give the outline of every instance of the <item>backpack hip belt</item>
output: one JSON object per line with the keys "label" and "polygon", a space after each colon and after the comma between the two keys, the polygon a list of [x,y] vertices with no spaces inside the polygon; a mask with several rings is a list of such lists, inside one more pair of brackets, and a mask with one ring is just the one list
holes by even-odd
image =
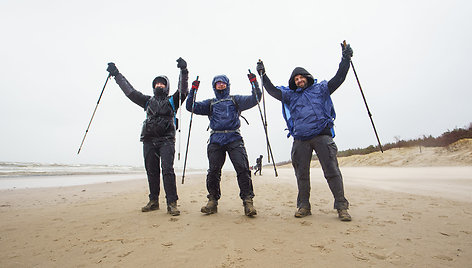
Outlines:
{"label": "backpack hip belt", "polygon": [[235,132],[240,134],[240,129],[235,129],[237,130],[211,130],[210,134],[219,133],[231,133]]}

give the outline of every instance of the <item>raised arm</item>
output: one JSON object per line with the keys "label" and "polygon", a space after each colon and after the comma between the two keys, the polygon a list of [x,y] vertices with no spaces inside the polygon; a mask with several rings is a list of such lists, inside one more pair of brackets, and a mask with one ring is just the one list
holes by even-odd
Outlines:
{"label": "raised arm", "polygon": [[175,105],[176,109],[180,107],[180,104],[184,102],[188,94],[188,73],[187,64],[185,60],[181,58],[180,58],[176,60],[178,61],[177,67],[180,68],[179,84],[178,85],[179,89],[173,94],[174,107]]}
{"label": "raised arm", "polygon": [[262,94],[262,93],[259,87],[256,76],[254,74],[250,73],[248,76],[250,82],[252,87],[252,95],[238,95],[234,96],[235,100],[237,103],[240,110],[241,111],[243,111],[251,108],[255,106],[261,100]]}
{"label": "raised arm", "polygon": [[145,95],[138,91],[133,88],[133,87],[128,81],[118,70],[114,63],[108,63],[108,67],[107,70],[114,78],[116,82],[127,97],[132,101],[143,108],[145,108],[146,103],[150,98],[150,96]]}
{"label": "raised arm", "polygon": [[[205,115],[209,115],[210,113],[210,100],[206,100],[201,102],[196,102],[195,100],[193,112],[196,114]],[[192,112],[192,108],[193,102],[195,95],[196,90],[197,92],[198,85],[195,89],[193,85],[192,84],[192,88],[189,93],[187,99],[186,103],[186,107],[187,111]]]}
{"label": "raised arm", "polygon": [[328,88],[331,94],[344,82],[350,66],[350,60],[353,55],[353,51],[349,44],[345,45],[341,43],[342,49],[342,59],[339,65],[339,66],[338,70],[333,78],[329,80],[328,84]]}
{"label": "raised arm", "polygon": [[265,68],[262,61],[259,60],[258,64],[257,62],[257,69],[258,73],[262,76],[262,83],[265,88],[270,95],[280,101],[282,101],[282,91],[274,86],[268,77],[265,71]]}

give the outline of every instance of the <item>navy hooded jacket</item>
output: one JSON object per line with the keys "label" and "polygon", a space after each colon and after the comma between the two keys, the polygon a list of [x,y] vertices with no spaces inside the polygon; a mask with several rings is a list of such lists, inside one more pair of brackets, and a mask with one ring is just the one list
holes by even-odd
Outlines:
{"label": "navy hooded jacket", "polygon": [[[290,134],[297,140],[308,140],[318,135],[323,134],[332,135],[330,130],[334,124],[334,120],[336,116],[330,95],[343,83],[349,69],[349,59],[343,58],[336,74],[329,82],[325,80],[319,83],[314,79],[312,75],[303,68],[299,67],[294,69],[289,80],[289,87],[281,86],[275,88],[265,73],[262,79],[268,93],[275,98],[283,102],[289,110],[293,124],[292,130]],[[294,78],[298,75],[303,75],[307,80],[307,88],[298,88],[295,83]]]}
{"label": "navy hooded jacket", "polygon": [[[212,131],[210,138],[210,143],[215,143],[221,145],[225,145],[240,139],[242,138],[238,130],[240,127],[240,112],[251,108],[257,105],[257,100],[260,100],[262,94],[258,86],[256,89],[257,93],[257,99],[255,93],[254,89],[251,95],[244,96],[240,95],[230,95],[230,83],[228,78],[224,75],[218,75],[213,78],[212,85],[216,98],[194,103],[194,114],[207,115],[210,121],[210,127]],[[188,96],[186,104],[186,109],[191,112],[194,95],[194,90],[192,89]],[[227,87],[223,90],[217,90],[215,86],[218,81],[227,83]]]}

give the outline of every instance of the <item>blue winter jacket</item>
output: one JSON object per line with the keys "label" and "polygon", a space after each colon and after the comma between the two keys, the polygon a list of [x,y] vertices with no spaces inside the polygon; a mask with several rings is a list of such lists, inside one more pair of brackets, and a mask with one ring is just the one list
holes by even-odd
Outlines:
{"label": "blue winter jacket", "polygon": [[[209,142],[221,145],[225,145],[242,138],[238,130],[240,126],[240,112],[251,108],[257,105],[257,100],[260,100],[261,96],[261,91],[257,85],[256,90],[252,90],[252,95],[243,96],[241,95],[230,95],[230,85],[228,77],[224,75],[219,75],[214,77],[212,84],[216,98],[212,99],[208,99],[200,102],[195,102],[193,113],[201,115],[208,115],[210,122],[210,127],[212,131]],[[188,96],[186,104],[186,109],[191,112],[192,110],[192,104],[195,93],[192,88]],[[218,81],[226,82],[227,86],[225,90],[216,90],[215,86]]]}
{"label": "blue winter jacket", "polygon": [[[332,129],[336,115],[330,95],[342,84],[346,77],[350,64],[350,58],[343,57],[339,65],[338,71],[334,77],[328,81],[317,82],[310,73],[303,68],[299,67],[295,68],[292,73],[289,80],[289,87],[275,87],[265,73],[263,76],[263,82],[265,87],[270,95],[279,100],[286,106],[290,114],[292,120],[293,126],[290,133],[296,140],[308,140],[318,135],[333,135]],[[307,88],[302,88],[296,87],[295,78],[298,75],[303,75],[307,80]]]}
{"label": "blue winter jacket", "polygon": [[293,90],[288,87],[277,87],[282,93],[282,101],[289,109],[293,124],[293,127],[291,135],[298,140],[308,140],[318,135],[327,128],[332,128],[334,124],[334,120],[336,116],[328,87],[328,82],[325,80],[318,84],[315,80],[312,85],[304,89],[298,88]]}

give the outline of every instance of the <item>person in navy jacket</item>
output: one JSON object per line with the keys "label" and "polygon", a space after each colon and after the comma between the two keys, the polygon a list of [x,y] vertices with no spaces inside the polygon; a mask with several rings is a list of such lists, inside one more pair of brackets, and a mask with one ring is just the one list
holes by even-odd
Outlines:
{"label": "person in navy jacket", "polygon": [[308,71],[300,67],[295,68],[290,77],[288,87],[275,87],[266,74],[264,65],[261,60],[257,64],[257,71],[262,77],[264,85],[271,96],[283,103],[283,114],[289,130],[289,135],[293,136],[293,142],[291,156],[293,168],[294,168],[298,186],[297,209],[295,216],[300,218],[311,215],[310,192],[310,163],[314,149],[318,158],[331,191],[334,197],[334,207],[338,212],[338,217],[343,221],[350,221],[351,217],[348,212],[349,203],[345,196],[342,175],[338,165],[337,156],[337,147],[333,139],[334,135],[333,124],[336,115],[330,95],[343,83],[348,72],[353,52],[349,44],[342,44],[342,59],[336,74],[331,80],[318,82]]}
{"label": "person in navy jacket", "polygon": [[[214,93],[216,98],[206,100],[194,103],[193,112],[200,115],[204,115],[209,116],[211,132],[207,152],[209,167],[206,182],[208,203],[201,208],[201,212],[207,214],[212,214],[217,212],[218,201],[221,196],[220,186],[221,176],[221,170],[225,161],[227,152],[235,170],[240,190],[239,196],[243,201],[245,215],[250,216],[258,214],[253,205],[253,200],[254,194],[248,158],[243,139],[240,132],[240,112],[256,106],[261,97],[261,93],[256,80],[252,95],[243,96],[241,95],[230,95],[230,83],[227,75],[219,75],[214,77],[212,84]],[[192,111],[192,105],[195,94],[194,89],[191,89],[187,99],[186,107],[188,111]],[[251,78],[255,79],[255,74],[250,74]]]}

